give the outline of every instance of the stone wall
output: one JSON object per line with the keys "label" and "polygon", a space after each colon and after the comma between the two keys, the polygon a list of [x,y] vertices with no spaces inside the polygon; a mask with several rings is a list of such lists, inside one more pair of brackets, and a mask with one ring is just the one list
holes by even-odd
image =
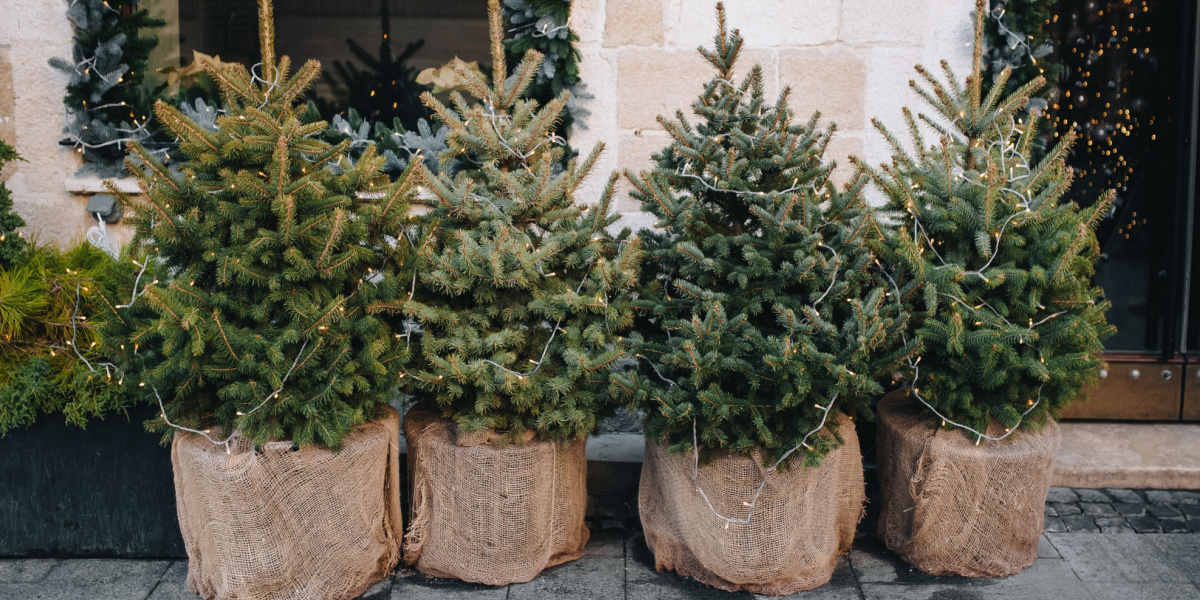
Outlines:
{"label": "stone wall", "polygon": [[[845,157],[856,154],[874,164],[887,160],[888,150],[869,125],[874,116],[902,132],[901,106],[916,106],[916,98],[907,87],[917,63],[935,67],[944,57],[962,74],[970,61],[971,0],[726,0],[729,27],[739,29],[747,44],[738,68],[740,77],[755,63],[763,65],[768,95],[773,98],[786,86],[792,87],[791,105],[802,118],[819,109],[826,121],[836,123],[838,131],[828,150],[839,166],[835,179],[845,181],[851,172]],[[572,145],[584,152],[601,140],[608,146],[598,170],[648,168],[650,155],[668,143],[668,137],[655,120],[658,114],[671,115],[681,108],[690,116],[690,106],[714,71],[695,50],[698,45],[711,45],[716,31],[714,0],[573,0],[572,26],[581,37],[582,75],[589,98],[581,103],[590,111],[586,127],[572,132]],[[635,201],[622,192],[618,205],[632,226],[648,223]],[[594,177],[581,192],[580,201],[595,202],[605,178]]]}
{"label": "stone wall", "polygon": [[[971,0],[726,0],[730,26],[740,29],[747,43],[740,72],[759,62],[764,68],[768,92],[773,96],[785,86],[793,87],[792,103],[801,116],[818,109],[839,128],[830,150],[840,166],[839,178],[844,180],[849,172],[845,157],[854,153],[876,164],[886,159],[887,149],[869,129],[872,116],[899,127],[901,105],[916,105],[907,85],[917,62],[932,66],[945,57],[962,73],[969,59]],[[713,0],[573,0],[571,26],[581,36],[582,74],[589,97],[580,103],[591,113],[573,134],[571,144],[585,152],[601,140],[608,146],[595,176],[581,189],[580,201],[595,202],[610,169],[643,169],[651,153],[668,143],[654,117],[686,109],[713,73],[694,48],[711,42],[716,29]],[[93,222],[84,211],[86,196],[67,192],[66,180],[78,166],[73,151],[58,144],[64,123],[62,97],[66,79],[46,65],[50,57],[71,55],[71,31],[63,0],[9,0],[0,23],[0,134],[29,160],[5,171],[17,208],[29,223],[29,231],[44,241],[66,243],[80,238]],[[632,226],[649,222],[622,190],[618,204]],[[110,229],[118,242],[125,232],[119,227]]]}
{"label": "stone wall", "polygon": [[0,136],[15,147],[27,162],[19,162],[3,174],[13,194],[15,209],[27,222],[26,235],[43,242],[65,244],[81,238],[93,222],[84,211],[87,197],[66,192],[65,182],[79,164],[73,150],[58,143],[63,137],[65,118],[62,100],[67,78],[46,64],[51,57],[70,57],[72,29],[65,15],[67,3],[62,0],[8,0],[0,20],[0,82],[0,126]]}

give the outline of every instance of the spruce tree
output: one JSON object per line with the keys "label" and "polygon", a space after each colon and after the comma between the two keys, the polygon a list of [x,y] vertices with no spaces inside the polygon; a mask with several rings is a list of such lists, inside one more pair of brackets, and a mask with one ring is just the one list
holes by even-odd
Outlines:
{"label": "spruce tree", "polygon": [[[421,357],[409,380],[416,390],[435,399],[443,414],[467,431],[494,430],[513,442],[534,435],[543,440],[583,438],[613,406],[607,392],[610,367],[623,355],[615,345],[632,320],[629,293],[635,281],[639,259],[639,242],[625,231],[614,237],[606,231],[618,218],[610,213],[615,174],[595,206],[573,205],[575,189],[592,170],[603,146],[598,145],[582,163],[560,164],[563,149],[551,134],[569,96],[564,92],[544,107],[524,95],[544,58],[537,51],[527,52],[510,77],[507,73],[499,2],[489,1],[493,77],[491,85],[464,69],[458,71],[475,102],[469,102],[457,91],[451,94],[452,108],[427,93],[422,98],[449,131],[438,174],[421,167],[433,196],[424,239],[418,246],[422,266],[416,295],[405,311],[421,325]],[[447,165],[464,157],[473,166],[451,175]]]}
{"label": "spruce tree", "polygon": [[[25,221],[13,211],[13,204],[10,191],[4,183],[0,180],[0,267],[6,267],[12,265],[23,253],[26,247],[26,243],[21,233],[16,230],[26,225]],[[18,154],[13,147],[0,140],[0,171],[4,168],[7,163],[18,160],[24,160]]]}
{"label": "spruce tree", "polygon": [[[165,416],[173,424],[204,431],[217,440],[236,429],[256,443],[286,439],[298,444],[317,443],[335,447],[394,393],[408,350],[408,338],[392,328],[384,313],[400,311],[413,285],[411,249],[404,239],[417,172],[412,168],[394,184],[380,172],[383,160],[369,147],[351,169],[345,162],[337,175],[329,168],[344,160],[348,142],[332,146],[317,139],[325,123],[302,124],[296,101],[319,76],[319,63],[309,60],[292,76],[288,57],[275,59],[271,0],[259,0],[262,77],[255,77],[241,65],[206,66],[209,76],[221,86],[226,113],[217,119],[217,132],[210,132],[162,101],[155,108],[160,123],[180,139],[180,150],[189,160],[175,173],[135,143],[130,145],[130,165],[146,195],[145,202],[126,202],[136,231],[132,243],[142,264],[157,263],[173,280],[143,279],[134,304],[152,311],[151,334],[108,345],[119,361],[136,369],[142,352],[153,353],[138,385],[165,403]],[[140,332],[147,328],[136,324],[121,326]]]}
{"label": "spruce tree", "polygon": [[[972,71],[963,85],[943,60],[944,82],[922,67],[916,67],[922,82],[910,84],[933,111],[933,116],[904,111],[915,152],[909,152],[882,124],[874,123],[894,150],[892,165],[864,169],[888,197],[884,209],[896,227],[879,250],[894,270],[895,291],[907,310],[916,316],[914,338],[922,345],[921,360],[910,363],[907,373],[909,391],[947,424],[971,427],[970,438],[978,442],[993,419],[1008,429],[1040,424],[1077,397],[1082,386],[1095,379],[1101,365],[1102,340],[1115,331],[1104,320],[1109,304],[1090,282],[1099,250],[1094,231],[1111,206],[1111,194],[1084,210],[1062,198],[1073,177],[1065,162],[1075,136],[1069,134],[1036,163],[1030,158],[1039,132],[1036,113],[1021,119],[1022,110],[1044,82],[1040,77],[1004,94],[1011,69],[1004,69],[985,95],[981,66],[982,42],[986,2],[978,1]],[[938,142],[928,145],[921,131],[922,125],[936,132]]]}
{"label": "spruce tree", "polygon": [[654,156],[654,170],[626,174],[645,210],[656,216],[659,231],[645,234],[647,259],[639,287],[637,336],[631,337],[640,368],[615,375],[613,391],[648,413],[647,436],[668,445],[671,452],[692,449],[694,439],[705,449],[744,453],[760,446],[772,461],[804,443],[806,463],[812,464],[840,443],[835,436],[814,434],[823,427],[836,428],[830,410],[869,415],[869,397],[882,391],[874,376],[905,354],[896,334],[905,324],[877,274],[867,242],[882,235],[860,192],[866,178],[859,178],[839,191],[829,178],[834,165],[823,157],[834,128],[821,128],[816,114],[806,122],[794,122],[787,88],[772,105],[765,97],[762,68],[755,65],[739,85],[732,75],[744,43],[738,31],[727,32],[723,5],[717,4],[718,30],[712,49],[698,49],[717,72],[693,104],[694,126],[680,110],[674,119],[658,117],[673,141]]}

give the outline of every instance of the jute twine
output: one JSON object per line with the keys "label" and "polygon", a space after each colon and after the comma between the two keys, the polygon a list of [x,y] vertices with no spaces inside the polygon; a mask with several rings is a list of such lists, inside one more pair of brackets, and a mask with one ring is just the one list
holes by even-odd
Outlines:
{"label": "jute twine", "polygon": [[[640,484],[639,509],[647,544],[654,554],[658,571],[671,570],[722,590],[785,595],[818,587],[830,581],[839,555],[849,551],[865,500],[862,460],[853,422],[839,413],[839,432],[845,443],[825,456],[818,467],[804,468],[802,452],[788,459],[788,469],[767,474],[759,449],[748,455],[726,454],[700,466],[697,482],[721,515],[742,519],[750,513],[750,523],[728,523],[713,513],[693,485],[693,454],[667,454],[662,446],[648,439]],[[767,482],[751,513],[748,505],[765,474]]]}
{"label": "jute twine", "polygon": [[195,434],[177,433],[171,448],[180,527],[189,559],[187,584],[189,589],[207,599],[272,600],[352,599],[389,575],[399,560],[402,530],[399,481],[399,414],[386,406],[377,420],[367,423],[346,438],[340,452],[313,446],[293,448],[291,442],[271,443],[260,449],[237,435],[230,442],[230,452]]}
{"label": "jute twine", "polygon": [[[938,421],[900,391],[886,395],[877,408],[879,472],[882,494],[879,534],[888,547],[914,566],[930,574],[976,577],[998,577],[1016,574],[1033,564],[1043,529],[1044,508],[1060,436],[1057,424],[1052,420],[1039,432],[1022,430],[998,442],[986,441],[979,445],[961,431],[938,428]],[[991,437],[1004,433],[1004,427],[994,422],[986,433]]]}
{"label": "jute twine", "polygon": [[404,552],[405,562],[430,575],[492,585],[528,582],[548,567],[581,557],[589,534],[584,521],[587,504],[585,442],[534,442],[496,447],[494,435],[460,435],[455,425],[431,410],[419,406],[406,415],[404,427],[409,449],[409,470],[412,488],[412,511]]}

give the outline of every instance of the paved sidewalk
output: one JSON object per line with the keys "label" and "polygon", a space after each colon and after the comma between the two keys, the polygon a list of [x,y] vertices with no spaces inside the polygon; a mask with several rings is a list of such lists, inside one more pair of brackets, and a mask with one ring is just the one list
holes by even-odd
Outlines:
{"label": "paved sidewalk", "polygon": [[[812,600],[894,599],[965,600],[1004,599],[1055,600],[1091,599],[1138,600],[1200,600],[1200,492],[1178,491],[1052,488],[1046,506],[1046,528],[1035,564],[1025,572],[1008,578],[989,580],[931,577],[910,567],[873,537],[877,499],[873,498],[851,553],[840,559],[833,579],[827,586],[791,597]],[[587,520],[593,534],[583,559],[547,570],[532,582],[497,588],[430,578],[411,570],[402,570],[364,595],[362,600],[536,600],[555,598],[610,600],[741,599],[754,595],[724,593],[670,573],[656,573],[636,515],[636,495],[590,496]],[[62,559],[0,559],[0,600],[197,600],[186,589],[186,560]]]}
{"label": "paved sidewalk", "polygon": [[[1026,599],[1078,600],[1200,599],[1200,534],[1150,534],[1048,533],[1043,536],[1036,563],[1020,575],[994,580],[931,577],[913,569],[867,534],[860,535],[851,554],[840,559],[832,582],[823,588],[791,597],[809,600],[902,599],[943,600]],[[495,588],[429,578],[404,570],[365,594],[364,600],[536,600],[557,598],[609,600],[742,599],[753,595],[724,593],[669,573],[656,573],[652,557],[639,532],[597,531],[583,559],[550,569],[530,583]],[[0,598],[7,600],[194,600],[198,597],[185,591],[186,561],[153,561],[106,559],[0,559]]]}

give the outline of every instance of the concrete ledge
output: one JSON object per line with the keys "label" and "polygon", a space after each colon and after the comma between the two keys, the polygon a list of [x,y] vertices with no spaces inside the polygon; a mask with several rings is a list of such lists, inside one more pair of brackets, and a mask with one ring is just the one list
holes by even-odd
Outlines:
{"label": "concrete ledge", "polygon": [[[1052,480],[1052,486],[1079,488],[1172,489],[1200,490],[1200,424],[1178,423],[1137,423],[1065,422],[1060,424],[1062,439]],[[588,440],[587,453],[590,462],[641,463],[644,455],[644,436],[636,433],[615,433],[591,436]]]}
{"label": "concrete ledge", "polygon": [[1084,488],[1183,489],[1200,489],[1200,424],[1170,423],[1126,423],[1066,422],[1060,424],[1062,439],[1052,481],[1053,486]]}
{"label": "concrete ledge", "polygon": [[104,179],[94,176],[77,176],[73,175],[66,178],[64,185],[67,192],[87,194],[101,194],[109,191],[105,184],[107,182],[112,182],[119,191],[129,194],[140,194],[141,190],[136,179],[131,177],[114,178]]}

